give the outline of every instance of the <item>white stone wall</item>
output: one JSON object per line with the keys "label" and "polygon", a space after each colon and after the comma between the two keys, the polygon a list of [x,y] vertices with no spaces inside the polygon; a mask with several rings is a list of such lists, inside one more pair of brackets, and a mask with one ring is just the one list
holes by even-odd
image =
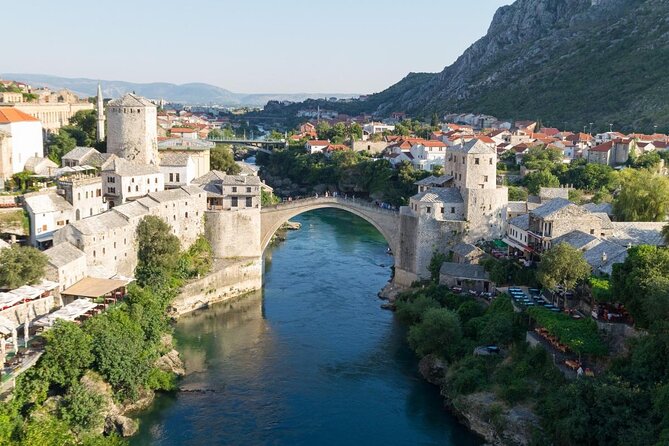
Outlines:
{"label": "white stone wall", "polygon": [[59,283],[59,287],[55,291],[58,293],[70,287],[87,276],[88,267],[87,266],[86,257],[83,256],[58,268],[49,263],[45,270],[45,278],[52,281]]}
{"label": "white stone wall", "polygon": [[504,187],[497,187],[494,189],[467,189],[463,195],[467,211],[466,218],[468,225],[467,236],[464,238],[469,242],[475,242],[484,239],[500,238],[504,234],[506,218],[506,210],[508,203],[508,188]]}
{"label": "white stone wall", "polygon": [[253,257],[262,256],[261,237],[261,221],[259,209],[242,209],[235,211],[207,211],[205,221],[205,233],[212,246],[215,258]]}
{"label": "white stone wall", "polygon": [[75,221],[84,218],[96,215],[106,211],[108,207],[105,201],[102,186],[102,177],[96,177],[94,178],[89,178],[66,180],[59,182],[58,188],[64,190],[64,198],[71,203],[74,209],[73,213]]}
{"label": "white stone wall", "polygon": [[110,171],[108,172],[102,172],[102,186],[103,195],[107,195],[115,207],[128,201],[142,197],[150,193],[162,191],[165,189],[165,183],[164,175],[160,172],[152,174],[128,176],[122,176]]}
{"label": "white stone wall", "polygon": [[153,107],[108,107],[106,111],[107,119],[107,151],[128,160],[146,164],[158,164],[157,135],[157,108]]}
{"label": "white stone wall", "polygon": [[40,122],[36,121],[26,121],[22,122],[14,122],[7,124],[0,124],[0,131],[10,134],[12,174],[24,171],[26,160],[33,156],[43,157],[44,153],[42,130],[42,126]]}

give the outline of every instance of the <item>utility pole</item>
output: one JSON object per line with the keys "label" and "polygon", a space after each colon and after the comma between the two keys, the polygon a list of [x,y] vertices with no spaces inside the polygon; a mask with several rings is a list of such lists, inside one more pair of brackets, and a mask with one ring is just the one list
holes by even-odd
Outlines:
{"label": "utility pole", "polygon": [[610,133],[612,133],[612,129],[613,123],[611,123],[609,124],[610,128]]}
{"label": "utility pole", "polygon": [[590,128],[590,133],[589,133],[592,137],[592,130],[593,122],[590,122],[589,124]]}

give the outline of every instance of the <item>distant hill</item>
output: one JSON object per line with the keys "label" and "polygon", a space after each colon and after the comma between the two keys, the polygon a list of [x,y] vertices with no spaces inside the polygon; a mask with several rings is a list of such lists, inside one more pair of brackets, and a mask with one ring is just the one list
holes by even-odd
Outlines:
{"label": "distant hill", "polygon": [[[394,111],[403,111],[414,117],[430,118],[433,113],[487,113],[506,120],[525,119],[540,120],[545,125],[579,130],[593,121],[593,129],[608,129],[611,122],[615,128],[626,130],[652,131],[656,124],[661,131],[669,131],[669,0],[517,0],[512,5],[501,7],[496,13],[486,35],[473,44],[452,64],[439,73],[411,73],[398,83],[381,92],[368,96],[366,100],[327,106],[352,115],[364,112],[387,116]],[[443,42],[433,42],[437,47],[459,37],[445,32]],[[300,107],[286,107],[286,114]],[[316,106],[313,102],[302,106]]]}
{"label": "distant hill", "polygon": [[327,98],[331,97],[348,98],[359,96],[355,94],[309,93],[287,94],[251,94],[235,93],[219,87],[204,83],[191,83],[179,85],[168,83],[136,83],[121,81],[99,80],[83,78],[66,78],[39,74],[3,73],[0,78],[21,81],[34,86],[42,86],[54,89],[66,88],[83,97],[96,95],[98,82],[102,84],[103,95],[110,98],[118,97],[128,92],[134,91],[138,94],[153,99],[163,99],[167,101],[194,105],[199,104],[214,104],[226,106],[263,106],[271,100],[300,102],[310,98]]}

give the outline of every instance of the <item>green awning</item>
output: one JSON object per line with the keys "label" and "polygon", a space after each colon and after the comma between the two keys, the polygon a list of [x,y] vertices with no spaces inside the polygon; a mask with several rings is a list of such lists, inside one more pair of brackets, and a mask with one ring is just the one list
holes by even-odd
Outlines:
{"label": "green awning", "polygon": [[504,249],[508,248],[508,245],[503,240],[499,239],[495,239],[494,241],[493,239],[493,245],[498,249]]}

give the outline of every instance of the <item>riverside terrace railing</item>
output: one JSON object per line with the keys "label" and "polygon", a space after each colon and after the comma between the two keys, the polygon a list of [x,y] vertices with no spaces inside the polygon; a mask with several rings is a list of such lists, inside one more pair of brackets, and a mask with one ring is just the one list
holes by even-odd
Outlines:
{"label": "riverside terrace railing", "polygon": [[278,210],[295,209],[307,206],[321,204],[334,203],[345,206],[376,212],[386,213],[395,216],[399,216],[399,209],[393,209],[385,208],[380,205],[365,199],[356,198],[338,195],[337,197],[332,196],[304,197],[300,197],[292,199],[286,199],[281,203],[269,206],[263,206],[261,211],[271,211]]}

